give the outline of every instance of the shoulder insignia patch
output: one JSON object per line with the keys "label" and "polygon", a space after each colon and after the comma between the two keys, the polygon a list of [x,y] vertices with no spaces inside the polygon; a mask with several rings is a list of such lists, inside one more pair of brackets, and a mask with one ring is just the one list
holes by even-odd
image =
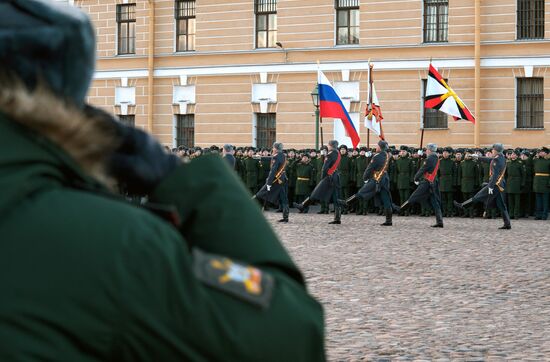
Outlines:
{"label": "shoulder insignia patch", "polygon": [[193,251],[193,270],[196,277],[202,282],[210,287],[224,292],[232,296],[240,299],[262,308],[268,308],[272,297],[275,282],[273,276],[253,266],[242,264],[226,257],[207,253],[195,248]]}

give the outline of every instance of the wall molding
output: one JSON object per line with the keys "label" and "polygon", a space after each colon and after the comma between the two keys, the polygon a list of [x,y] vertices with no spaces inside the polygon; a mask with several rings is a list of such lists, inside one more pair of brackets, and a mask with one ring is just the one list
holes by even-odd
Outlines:
{"label": "wall molding", "polygon": [[[292,64],[268,64],[220,66],[173,68],[159,68],[154,71],[154,77],[204,76],[243,75],[262,73],[315,73],[319,66],[315,63],[294,63]],[[537,67],[545,67],[550,66],[550,57],[508,57],[504,58],[481,58],[481,68],[510,68],[530,66]],[[389,60],[373,62],[376,70],[394,71],[405,70],[428,70],[429,60]],[[149,72],[145,69],[136,69],[134,70],[120,70],[98,71],[94,74],[94,79],[139,78],[146,78]],[[336,62],[320,64],[319,69],[329,72],[334,71],[339,72],[343,70],[356,71],[368,71],[368,61],[356,61],[354,62]],[[463,58],[461,59],[436,59],[431,62],[438,68],[459,69],[474,69],[474,58]]]}

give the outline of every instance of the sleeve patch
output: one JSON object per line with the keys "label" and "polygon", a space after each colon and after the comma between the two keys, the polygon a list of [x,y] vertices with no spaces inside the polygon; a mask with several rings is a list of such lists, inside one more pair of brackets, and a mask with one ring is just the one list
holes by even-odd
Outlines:
{"label": "sleeve patch", "polygon": [[193,249],[193,270],[196,277],[202,282],[210,287],[224,292],[232,296],[262,308],[268,308],[272,297],[274,285],[274,280],[273,276],[255,267],[237,262],[226,257],[207,253],[197,249]]}

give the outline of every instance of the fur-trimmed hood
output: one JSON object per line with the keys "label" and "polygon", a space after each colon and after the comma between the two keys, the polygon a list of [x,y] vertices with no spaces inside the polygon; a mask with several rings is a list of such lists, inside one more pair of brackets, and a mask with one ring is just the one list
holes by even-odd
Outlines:
{"label": "fur-trimmed hood", "polygon": [[[68,154],[80,169],[86,174],[108,185],[113,184],[107,172],[106,167],[108,159],[119,143],[116,136],[116,131],[113,125],[114,120],[112,116],[101,110],[87,106],[82,110],[65,102],[43,87],[39,87],[31,93],[19,81],[10,81],[11,87],[0,87],[0,114],[4,114],[9,121],[15,122],[32,131],[37,138],[44,137]],[[7,82],[0,82],[1,85]]]}
{"label": "fur-trimmed hood", "polygon": [[115,186],[107,171],[108,161],[119,143],[113,117],[102,111],[89,107],[81,109],[69,105],[41,87],[31,93],[17,82],[4,82],[0,76],[0,191],[0,223],[9,218],[8,215],[15,211],[42,190],[61,187],[85,190],[98,193],[109,193]]}

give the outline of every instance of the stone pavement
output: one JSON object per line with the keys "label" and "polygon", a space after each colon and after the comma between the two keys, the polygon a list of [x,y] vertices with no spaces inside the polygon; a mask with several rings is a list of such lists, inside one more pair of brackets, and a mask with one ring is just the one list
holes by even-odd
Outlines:
{"label": "stone pavement", "polygon": [[300,214],[290,213],[290,224],[277,224],[281,214],[266,212],[266,216],[307,278],[309,290],[321,301],[325,308],[327,353],[330,361],[550,361],[550,223],[529,220],[515,221],[511,231],[496,230],[501,224],[500,220],[467,219],[457,218],[445,219],[445,229],[431,229],[434,218],[394,217],[394,226],[387,228],[379,226],[384,217],[344,215],[342,225],[327,225],[333,215]]}

